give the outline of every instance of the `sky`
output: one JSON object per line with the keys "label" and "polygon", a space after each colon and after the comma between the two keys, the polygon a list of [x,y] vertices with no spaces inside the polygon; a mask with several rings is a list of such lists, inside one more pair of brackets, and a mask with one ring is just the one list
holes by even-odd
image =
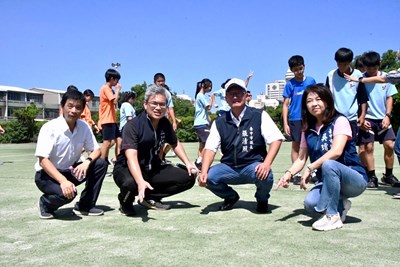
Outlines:
{"label": "sky", "polygon": [[250,71],[255,71],[248,88],[254,95],[265,92],[265,84],[284,78],[288,67],[288,59],[293,55],[299,54],[305,58],[306,75],[314,77],[317,82],[324,82],[328,71],[335,68],[334,52],[341,47],[351,48],[356,56],[370,50],[382,53],[390,49],[395,50],[400,49],[400,33],[398,28],[400,23],[400,0],[304,0],[300,1],[284,0],[150,0],[143,1],[133,0],[70,0],[66,1],[34,0],[0,0],[0,22],[0,85],[21,87],[27,89],[36,87],[63,90],[72,83],[81,90],[92,89],[97,96],[104,81],[104,73],[114,63],[120,63],[121,83],[125,92],[133,86],[145,82],[152,84],[154,73],[161,72],[165,74],[167,83],[171,90],[179,94],[185,93],[192,97],[195,93],[196,83],[204,78],[213,80],[213,90],[217,90],[226,79],[236,77],[244,80]]}

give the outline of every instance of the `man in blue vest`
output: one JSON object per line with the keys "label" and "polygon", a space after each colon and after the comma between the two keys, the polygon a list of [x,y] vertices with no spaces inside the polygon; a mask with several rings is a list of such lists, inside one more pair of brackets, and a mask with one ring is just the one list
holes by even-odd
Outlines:
{"label": "man in blue vest", "polygon": [[[228,185],[249,184],[255,184],[257,189],[255,195],[257,202],[256,210],[260,213],[268,213],[268,207],[269,193],[273,184],[273,177],[271,166],[279,150],[281,144],[284,137],[270,117],[265,111],[246,106],[246,90],[245,82],[236,78],[232,78],[226,85],[226,99],[231,109],[230,111],[217,118],[212,125],[205,147],[201,172],[198,178],[200,186],[205,186],[215,194],[225,200],[219,208],[220,211],[230,210],[239,199],[238,193]],[[223,156],[220,163],[210,168],[210,166],[213,161],[217,150],[220,145]],[[267,143],[270,147],[267,153]]]}

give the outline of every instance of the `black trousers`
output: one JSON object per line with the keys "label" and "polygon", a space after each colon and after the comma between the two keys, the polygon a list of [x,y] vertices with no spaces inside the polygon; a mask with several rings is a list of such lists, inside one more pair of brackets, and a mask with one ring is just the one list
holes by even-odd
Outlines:
{"label": "black trousers", "polygon": [[[156,170],[149,173],[142,170],[143,178],[155,189],[145,191],[145,199],[150,199],[158,201],[165,197],[171,196],[187,190],[193,187],[195,180],[194,175],[188,175],[187,171],[168,164],[166,165],[162,165]],[[116,165],[113,172],[114,181],[120,189],[120,193],[118,197],[121,203],[132,204],[136,195],[138,195],[138,187],[133,177],[130,173],[128,167]]]}
{"label": "black trousers", "polygon": [[[71,182],[77,186],[85,182],[85,187],[81,194],[81,197],[79,203],[79,209],[83,211],[89,211],[95,205],[99,195],[104,178],[107,172],[108,164],[105,160],[99,158],[92,162],[87,172],[85,179],[79,181],[69,172],[62,172],[63,175]],[[35,178],[35,182],[40,191],[44,193],[41,197],[41,200],[47,212],[52,212],[56,210],[60,207],[71,202],[74,199],[67,199],[63,194],[59,183],[48,175],[44,170],[36,172]],[[76,191],[75,196],[78,195]]]}

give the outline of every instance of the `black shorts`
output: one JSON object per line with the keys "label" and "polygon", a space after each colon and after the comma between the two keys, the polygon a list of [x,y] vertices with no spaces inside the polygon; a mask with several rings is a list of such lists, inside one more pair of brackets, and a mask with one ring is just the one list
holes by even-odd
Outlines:
{"label": "black shorts", "polygon": [[116,138],[121,137],[121,132],[120,132],[116,123],[109,123],[105,124],[102,124],[102,130],[103,140],[107,140],[108,141],[118,139]]}
{"label": "black shorts", "polygon": [[380,145],[381,144],[385,141],[390,140],[395,140],[396,138],[394,131],[392,127],[384,129],[383,129],[381,124],[383,120],[377,120],[365,119],[370,122],[372,128],[368,131],[361,129],[359,131],[358,137],[360,145],[361,144],[373,143],[375,141],[379,141]]}
{"label": "black shorts", "polygon": [[199,142],[204,143],[206,143],[206,141],[210,133],[210,129],[208,125],[201,125],[199,126],[195,126],[196,133],[198,137]]}
{"label": "black shorts", "polygon": [[298,120],[294,121],[289,121],[290,135],[290,137],[292,142],[300,142],[301,140],[302,127],[302,123],[301,120]]}

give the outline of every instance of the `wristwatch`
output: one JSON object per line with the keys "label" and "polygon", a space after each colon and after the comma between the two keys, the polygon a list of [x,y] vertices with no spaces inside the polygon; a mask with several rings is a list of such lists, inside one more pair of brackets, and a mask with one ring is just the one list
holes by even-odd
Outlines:
{"label": "wristwatch", "polygon": [[385,116],[389,117],[390,120],[392,118],[392,114],[391,113],[387,113],[386,112]]}
{"label": "wristwatch", "polygon": [[362,81],[364,77],[359,77],[359,82],[363,82]]}
{"label": "wristwatch", "polygon": [[93,160],[91,157],[87,157],[86,160],[88,160],[90,162],[94,161]]}

